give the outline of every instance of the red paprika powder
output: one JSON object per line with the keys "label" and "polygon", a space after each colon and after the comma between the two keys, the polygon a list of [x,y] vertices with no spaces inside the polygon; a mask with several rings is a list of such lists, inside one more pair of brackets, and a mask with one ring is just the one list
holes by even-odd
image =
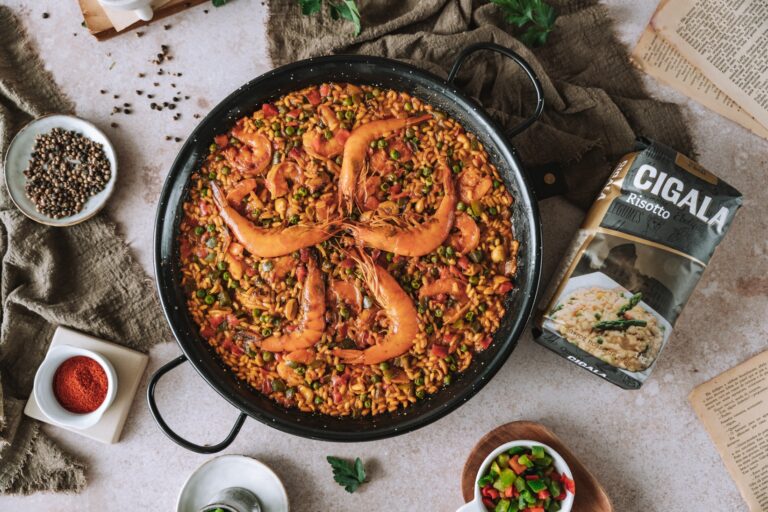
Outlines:
{"label": "red paprika powder", "polygon": [[54,375],[53,384],[54,395],[60,404],[68,411],[81,414],[93,412],[103,403],[106,397],[108,386],[108,381],[106,373],[100,364],[95,360],[85,356],[75,356],[64,361],[57,369]]}

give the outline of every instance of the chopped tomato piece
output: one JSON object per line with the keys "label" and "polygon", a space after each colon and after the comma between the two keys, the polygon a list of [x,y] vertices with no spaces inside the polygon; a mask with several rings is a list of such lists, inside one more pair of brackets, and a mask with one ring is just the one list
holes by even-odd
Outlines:
{"label": "chopped tomato piece", "polygon": [[487,349],[490,345],[494,339],[490,336],[486,336],[481,340],[480,344],[483,349]]}
{"label": "chopped tomato piece", "polygon": [[571,492],[571,493],[575,494],[575,482],[563,474],[562,476],[561,474],[561,480],[565,487],[567,491]]}
{"label": "chopped tomato piece", "polygon": [[226,317],[227,322],[229,326],[236,326],[239,322],[238,318],[233,314],[228,314]]}
{"label": "chopped tomato piece", "polygon": [[215,329],[218,328],[221,323],[226,319],[226,315],[217,315],[215,316],[210,316],[209,321],[210,325]]}
{"label": "chopped tomato piece", "polygon": [[228,144],[229,139],[227,135],[225,134],[221,134],[214,137],[214,143],[221,148],[226,147]]}
{"label": "chopped tomato piece", "polygon": [[484,497],[482,500],[483,504],[485,505],[487,509],[492,510],[495,508],[495,504],[494,503],[490,498]]}
{"label": "chopped tomato piece", "polygon": [[288,115],[294,118],[294,119],[298,118],[301,112],[301,109],[297,108],[298,109],[294,109],[288,112]]}
{"label": "chopped tomato piece", "polygon": [[489,497],[494,500],[498,499],[500,495],[499,491],[497,489],[493,488],[492,488],[488,490],[488,497]]}
{"label": "chopped tomato piece", "polygon": [[539,476],[537,475],[526,475],[525,478],[527,480],[538,480],[539,478]]}
{"label": "chopped tomato piece", "polygon": [[542,490],[537,493],[537,497],[540,499],[546,499],[550,497],[550,492],[546,489]]}
{"label": "chopped tomato piece", "polygon": [[497,289],[497,293],[500,294],[504,294],[510,292],[514,287],[513,283],[512,283],[508,281],[499,285]]}
{"label": "chopped tomato piece", "polygon": [[440,358],[444,358],[448,356],[448,347],[444,345],[436,344],[432,344],[430,351],[431,355],[433,355]]}
{"label": "chopped tomato piece", "polygon": [[545,509],[542,507],[530,507],[526,509],[527,511],[528,512],[545,512]]}
{"label": "chopped tomato piece", "polygon": [[306,95],[307,98],[312,105],[315,106],[321,103],[321,99],[320,94],[317,89],[312,88]]}
{"label": "chopped tomato piece", "polygon": [[330,92],[330,86],[327,84],[321,84],[319,88],[319,94],[324,97],[328,95]]}
{"label": "chopped tomato piece", "polygon": [[240,356],[244,354],[245,353],[244,351],[239,345],[232,343],[230,347],[230,352],[236,356]]}
{"label": "chopped tomato piece", "polygon": [[509,486],[503,493],[504,497],[508,498],[512,498],[514,495],[515,487],[513,486]]}
{"label": "chopped tomato piece", "polygon": [[276,107],[271,104],[265,102],[262,106],[262,111],[267,118],[272,117],[278,114],[279,112]]}
{"label": "chopped tomato piece", "polygon": [[214,336],[215,334],[215,329],[209,326],[208,326],[201,329],[201,334],[205,339],[210,338]]}
{"label": "chopped tomato piece", "polygon": [[461,256],[457,261],[458,266],[463,270],[467,270],[470,266],[471,264],[469,260],[466,256]]}
{"label": "chopped tomato piece", "polygon": [[515,455],[509,459],[509,465],[513,470],[518,475],[522,474],[527,468],[526,466],[518,462],[519,455]]}
{"label": "chopped tomato piece", "polygon": [[351,134],[351,132],[345,129],[340,129],[335,132],[334,138],[339,144],[344,145],[349,138]]}

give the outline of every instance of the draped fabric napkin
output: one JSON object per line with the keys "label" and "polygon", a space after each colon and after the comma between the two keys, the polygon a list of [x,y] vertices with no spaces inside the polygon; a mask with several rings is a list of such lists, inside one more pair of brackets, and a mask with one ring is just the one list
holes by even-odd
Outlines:
{"label": "draped fabric napkin", "polygon": [[[638,73],[630,64],[626,48],[617,39],[606,8],[594,0],[548,0],[559,16],[546,44],[532,51],[514,37],[516,28],[505,22],[500,8],[486,1],[472,0],[358,0],[364,29],[358,37],[353,36],[351,24],[332,20],[326,13],[309,17],[300,15],[296,0],[271,0],[268,27],[269,50],[275,66],[305,58],[342,53],[377,55],[405,61],[445,77],[459,50],[476,42],[493,42],[514,50],[530,63],[541,80],[544,89],[546,106],[541,120],[513,140],[525,166],[534,172],[552,171],[562,174],[567,185],[567,197],[582,208],[589,206],[619,158],[632,149],[636,135],[644,135],[665,143],[686,154],[693,155],[693,145],[682,114],[678,106],[652,99],[644,89]],[[477,52],[463,65],[456,84],[480,102],[507,131],[533,112],[535,102],[531,85],[515,63],[490,52]]]}
{"label": "draped fabric napkin", "polygon": [[[39,423],[22,415],[25,402],[30,395],[36,370],[43,359],[56,326],[65,325],[145,352],[151,344],[167,339],[167,331],[151,282],[117,234],[114,225],[103,213],[74,227],[55,228],[33,223],[14,207],[3,182],[0,186],[0,253],[2,257],[0,278],[0,493],[28,493],[38,491],[78,491],[86,484],[84,465],[65,453],[41,431]],[[57,88],[31,48],[29,40],[10,9],[0,6],[0,154],[4,154],[14,134],[26,123],[42,114],[71,112],[73,107]]]}

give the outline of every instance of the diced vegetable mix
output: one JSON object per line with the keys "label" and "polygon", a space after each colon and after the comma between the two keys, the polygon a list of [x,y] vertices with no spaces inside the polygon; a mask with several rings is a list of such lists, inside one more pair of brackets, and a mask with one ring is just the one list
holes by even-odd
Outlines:
{"label": "diced vegetable mix", "polygon": [[554,466],[553,459],[542,446],[527,447],[516,446],[497,456],[490,466],[488,471],[478,482],[481,492],[483,503],[488,510],[494,512],[552,512],[561,510],[561,503],[566,497],[568,492],[575,493],[575,483],[566,476],[558,473]]}

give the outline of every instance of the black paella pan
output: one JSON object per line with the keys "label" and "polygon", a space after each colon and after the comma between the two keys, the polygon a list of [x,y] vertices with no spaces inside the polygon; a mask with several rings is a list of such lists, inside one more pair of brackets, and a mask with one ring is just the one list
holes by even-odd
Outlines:
{"label": "black paella pan", "polygon": [[[185,448],[201,453],[214,453],[227,447],[234,439],[248,416],[285,432],[309,438],[336,441],[366,441],[398,435],[425,426],[453,411],[479,391],[502,366],[515,347],[531,312],[539,282],[541,261],[541,234],[537,205],[514,149],[498,127],[477,103],[455,87],[453,82],[461,65],[472,52],[489,50],[502,54],[516,62],[529,78],[536,92],[537,102],[532,115],[512,131],[512,136],[528,128],[541,114],[543,101],[541,85],[529,65],[513,51],[491,43],[482,43],[465,48],[458,56],[446,81],[417,67],[389,59],[365,56],[332,56],[296,62],[271,71],[240,87],[212,110],[185,142],[166,179],[158,206],[154,236],[155,272],[159,296],[167,319],[183,354],[160,368],[150,379],[148,390],[149,407],[160,428],[174,441]],[[373,85],[407,92],[422,99],[461,123],[467,131],[475,133],[486,149],[515,200],[512,215],[513,230],[521,245],[516,287],[506,298],[506,312],[489,348],[476,356],[467,370],[459,375],[452,384],[425,399],[397,412],[359,418],[327,416],[286,409],[241,381],[227,368],[200,334],[187,309],[181,278],[177,237],[190,176],[204,160],[214,136],[229,130],[239,118],[252,113],[262,104],[292,91],[325,82],[344,82]],[[154,396],[156,385],[163,375],[187,360],[208,384],[241,413],[227,437],[219,444],[202,446],[183,439],[168,426],[159,413]]]}

